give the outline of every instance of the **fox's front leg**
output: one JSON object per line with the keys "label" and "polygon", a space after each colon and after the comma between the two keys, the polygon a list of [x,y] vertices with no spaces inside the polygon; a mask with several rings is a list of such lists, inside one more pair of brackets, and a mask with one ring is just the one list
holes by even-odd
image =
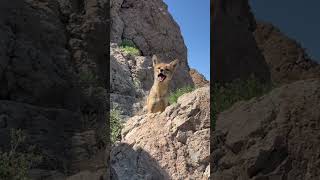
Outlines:
{"label": "fox's front leg", "polygon": [[147,113],[153,113],[155,108],[155,103],[152,99],[148,98],[147,101]]}

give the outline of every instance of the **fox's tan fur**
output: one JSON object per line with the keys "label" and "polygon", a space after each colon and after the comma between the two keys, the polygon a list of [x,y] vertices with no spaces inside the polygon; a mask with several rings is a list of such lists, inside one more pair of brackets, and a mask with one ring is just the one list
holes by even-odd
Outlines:
{"label": "fox's tan fur", "polygon": [[[179,61],[177,59],[168,64],[164,63],[160,63],[157,57],[155,55],[152,57],[154,72],[154,83],[150,91],[149,95],[147,99],[147,109],[148,113],[152,113],[161,112],[165,110],[165,109],[168,105],[168,90],[170,82],[177,66]],[[161,81],[159,79],[159,74],[162,73],[165,77],[165,79]]]}

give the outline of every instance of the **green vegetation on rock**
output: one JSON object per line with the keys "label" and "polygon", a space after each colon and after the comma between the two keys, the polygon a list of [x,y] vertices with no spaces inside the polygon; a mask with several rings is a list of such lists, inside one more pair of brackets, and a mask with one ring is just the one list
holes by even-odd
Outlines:
{"label": "green vegetation on rock", "polygon": [[169,104],[173,104],[177,102],[178,98],[184,94],[191,92],[196,88],[192,86],[186,86],[182,88],[180,88],[178,89],[173,92],[170,93],[169,98]]}
{"label": "green vegetation on rock", "polygon": [[137,56],[141,55],[140,51],[134,43],[130,40],[123,40],[120,44],[120,46],[119,44],[121,50],[128,54],[135,56]]}
{"label": "green vegetation on rock", "polygon": [[25,133],[21,130],[17,130],[13,129],[11,131],[11,145],[9,150],[7,151],[0,150],[0,179],[21,180],[29,180],[28,175],[28,171],[33,167],[38,164],[42,162],[42,156],[35,152],[35,146],[31,146],[26,144],[26,137]]}
{"label": "green vegetation on rock", "polygon": [[113,144],[118,140],[120,140],[121,136],[121,131],[123,127],[123,125],[121,115],[122,112],[115,107],[110,111],[110,121],[111,133],[110,137],[111,139],[111,143]]}

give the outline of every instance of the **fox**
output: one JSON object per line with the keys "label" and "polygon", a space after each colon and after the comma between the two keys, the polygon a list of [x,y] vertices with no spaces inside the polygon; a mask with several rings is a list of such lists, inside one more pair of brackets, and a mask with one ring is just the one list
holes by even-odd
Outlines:
{"label": "fox", "polygon": [[147,103],[146,110],[147,108],[147,113],[152,113],[163,112],[168,105],[169,105],[168,100],[168,91],[169,85],[172,79],[173,75],[176,70],[179,61],[180,60],[176,59],[169,63],[161,63],[159,59],[156,55],[153,55],[152,58],[154,77],[154,82],[152,86],[149,94],[147,98]]}

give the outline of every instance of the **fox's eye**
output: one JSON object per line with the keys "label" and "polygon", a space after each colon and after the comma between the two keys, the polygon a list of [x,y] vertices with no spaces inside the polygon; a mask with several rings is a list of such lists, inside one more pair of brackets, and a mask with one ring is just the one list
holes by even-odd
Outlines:
{"label": "fox's eye", "polygon": [[170,72],[170,70],[169,69],[165,69],[165,70]]}

